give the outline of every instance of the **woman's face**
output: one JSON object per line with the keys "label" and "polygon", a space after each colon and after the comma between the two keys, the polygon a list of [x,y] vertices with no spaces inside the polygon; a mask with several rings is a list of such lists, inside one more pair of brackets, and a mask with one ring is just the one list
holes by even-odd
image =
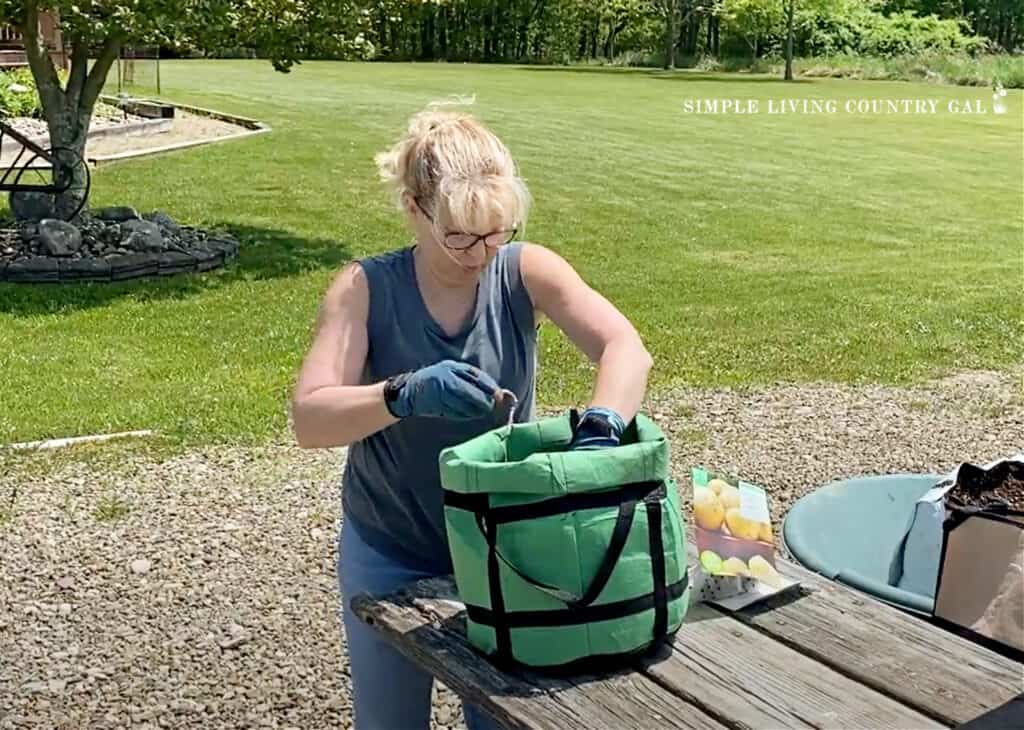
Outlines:
{"label": "woman's face", "polygon": [[499,219],[488,220],[477,229],[465,231],[453,229],[448,222],[448,217],[443,211],[435,218],[414,202],[414,224],[419,242],[429,242],[436,253],[439,265],[445,266],[445,272],[453,278],[466,279],[478,277],[496,255],[498,248],[514,239],[515,230]]}

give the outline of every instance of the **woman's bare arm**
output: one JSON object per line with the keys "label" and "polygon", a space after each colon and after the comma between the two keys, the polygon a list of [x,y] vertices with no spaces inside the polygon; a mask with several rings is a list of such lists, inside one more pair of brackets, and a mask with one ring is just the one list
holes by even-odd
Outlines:
{"label": "woman's bare arm", "polygon": [[534,244],[526,244],[522,251],[520,265],[526,287],[537,309],[562,330],[571,341],[597,365],[597,375],[590,405],[608,408],[616,412],[627,424],[639,411],[646,392],[648,374],[652,366],[652,360],[635,328],[617,308],[585,282],[568,262],[547,248]]}
{"label": "woman's bare arm", "polygon": [[302,365],[294,391],[292,403],[293,427],[297,442],[302,448],[319,448],[344,446],[381,430],[397,420],[387,409],[383,396],[384,382],[361,386],[360,381],[368,350],[367,321],[369,305],[369,292],[365,274],[359,264],[349,263],[337,276],[323,299],[313,341]]}

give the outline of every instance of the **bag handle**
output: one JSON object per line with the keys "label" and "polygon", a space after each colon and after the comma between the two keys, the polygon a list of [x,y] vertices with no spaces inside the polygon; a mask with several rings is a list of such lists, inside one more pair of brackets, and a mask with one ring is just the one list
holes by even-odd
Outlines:
{"label": "bag handle", "polygon": [[608,548],[593,579],[585,592],[579,595],[536,580],[526,574],[503,556],[497,546],[497,524],[493,530],[487,530],[484,515],[479,511],[476,515],[477,525],[487,540],[489,549],[517,575],[526,582],[541,591],[563,602],[571,609],[587,607],[598,597],[607,583],[622,553],[634,520],[635,511],[638,500],[634,498],[623,502],[619,506],[616,522]]}

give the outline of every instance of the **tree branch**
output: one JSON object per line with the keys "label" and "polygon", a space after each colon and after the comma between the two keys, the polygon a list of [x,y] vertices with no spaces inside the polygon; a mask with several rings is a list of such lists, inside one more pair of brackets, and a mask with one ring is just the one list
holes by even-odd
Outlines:
{"label": "tree branch", "polygon": [[109,70],[120,52],[122,41],[119,36],[110,36],[106,40],[100,53],[86,79],[79,102],[79,109],[92,110],[106,80]]}
{"label": "tree branch", "polygon": [[41,46],[39,34],[39,0],[26,0],[25,5],[24,26],[19,29],[22,35],[27,59],[35,81],[42,105],[44,114],[51,125],[63,106],[63,100],[59,79],[48,50]]}
{"label": "tree branch", "polygon": [[77,108],[82,93],[84,89],[88,64],[88,45],[81,38],[76,38],[73,42],[71,57],[71,67],[66,90],[70,108]]}

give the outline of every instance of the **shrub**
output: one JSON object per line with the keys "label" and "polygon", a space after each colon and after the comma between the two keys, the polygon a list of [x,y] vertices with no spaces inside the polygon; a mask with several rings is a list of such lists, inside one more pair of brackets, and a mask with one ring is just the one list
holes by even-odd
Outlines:
{"label": "shrub", "polygon": [[[825,76],[861,79],[904,80],[917,80],[973,86],[993,86],[997,81],[1007,88],[1024,88],[1024,57],[1003,55],[987,55],[973,56],[962,53],[929,51],[922,53],[885,58],[845,54],[821,57],[795,59],[794,64],[797,74],[808,77]],[[776,65],[771,72],[781,74],[781,65]]]}
{"label": "shrub", "polygon": [[0,73],[0,115],[12,117],[41,117],[41,107],[34,80],[29,69],[25,68],[17,68]]}
{"label": "shrub", "polygon": [[887,15],[875,11],[861,0],[834,0],[826,5],[814,4],[798,13],[797,26],[803,52],[811,56],[843,56],[852,54],[886,57],[910,56],[928,52],[976,54],[985,51],[990,43],[986,38],[972,35],[966,22],[959,19],[940,19],[934,15],[918,16],[908,10]]}

